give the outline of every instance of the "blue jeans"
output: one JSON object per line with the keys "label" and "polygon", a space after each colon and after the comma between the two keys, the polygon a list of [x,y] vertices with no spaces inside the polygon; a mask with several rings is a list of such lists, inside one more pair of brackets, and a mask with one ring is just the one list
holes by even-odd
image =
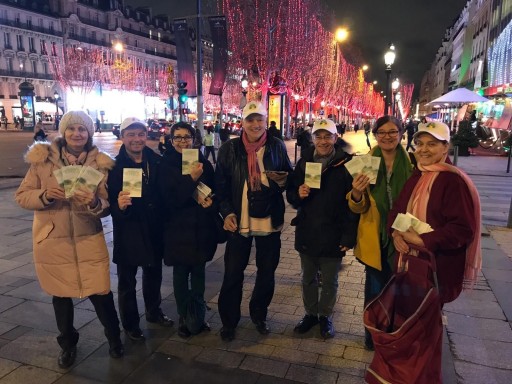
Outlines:
{"label": "blue jeans", "polygon": [[[331,317],[336,300],[338,285],[338,274],[341,269],[341,259],[337,258],[317,257],[313,257],[300,253],[302,272],[302,292],[304,305],[306,314],[314,316],[320,316]],[[319,291],[317,276],[319,270],[322,274],[322,285],[320,293]]]}
{"label": "blue jeans", "polygon": [[219,312],[223,326],[229,328],[236,328],[241,316],[240,306],[242,299],[242,292],[244,277],[244,271],[248,264],[252,243],[254,238],[256,246],[256,260],[257,272],[255,284],[249,305],[251,320],[256,321],[265,321],[269,305],[273,297],[275,285],[275,271],[279,263],[281,243],[280,232],[275,232],[266,236],[244,237],[237,233],[228,238],[224,258],[225,269],[223,282],[219,296],[218,305]]}

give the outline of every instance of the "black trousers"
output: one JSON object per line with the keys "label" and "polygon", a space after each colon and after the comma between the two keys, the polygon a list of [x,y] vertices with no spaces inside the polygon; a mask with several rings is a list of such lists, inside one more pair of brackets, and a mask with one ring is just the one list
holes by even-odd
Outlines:
{"label": "black trousers", "polygon": [[205,146],[205,151],[204,155],[207,160],[208,160],[210,154],[211,154],[213,159],[213,163],[216,163],[216,159],[215,150],[214,146]]}
{"label": "black trousers", "polygon": [[[52,300],[58,329],[60,334],[57,338],[58,343],[63,350],[69,349],[77,344],[79,339],[79,333],[74,327],[74,308],[72,299],[54,296]],[[97,316],[104,328],[104,333],[109,341],[117,341],[120,336],[119,322],[116,310],[114,304],[113,295],[111,291],[106,295],[92,295],[88,297],[95,309]]]}
{"label": "black trousers", "polygon": [[[139,328],[140,318],[136,298],[136,287],[137,283],[136,276],[139,267],[130,265],[117,264],[118,286],[118,298],[120,317],[123,328],[131,331]],[[162,278],[162,264],[152,266],[145,266],[141,267],[143,272],[142,279],[142,289],[145,306],[146,315],[153,318],[161,314],[161,293],[160,293]]]}
{"label": "black trousers", "polygon": [[228,239],[224,257],[225,272],[218,302],[219,312],[223,326],[230,328],[234,328],[238,325],[241,315],[240,307],[242,299],[242,293],[244,277],[244,271],[248,264],[253,238],[255,239],[256,249],[256,260],[257,272],[255,284],[249,306],[250,314],[252,321],[266,321],[268,307],[273,297],[275,285],[275,271],[279,263],[281,243],[279,231],[265,236],[244,237],[237,233]]}

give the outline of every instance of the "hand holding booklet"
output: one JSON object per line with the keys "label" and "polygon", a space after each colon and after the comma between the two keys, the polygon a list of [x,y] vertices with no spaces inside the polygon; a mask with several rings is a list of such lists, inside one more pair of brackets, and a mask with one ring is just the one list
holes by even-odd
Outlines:
{"label": "hand holding booklet", "polygon": [[123,168],[123,179],[122,190],[130,193],[130,197],[142,197],[142,182],[143,176],[142,169],[138,168]]}
{"label": "hand holding booklet", "polygon": [[364,155],[362,156],[354,156],[349,162],[345,163],[345,167],[352,176],[355,177],[359,174],[364,174],[370,178],[370,184],[375,184],[377,179],[378,171],[380,166],[381,158],[368,155]]}
{"label": "hand holding booklet", "polygon": [[199,161],[199,156],[198,149],[183,149],[182,152],[182,175],[187,175],[192,173],[192,171],[193,167],[197,165]]}
{"label": "hand holding booklet", "polygon": [[399,213],[392,224],[392,228],[397,230],[401,232],[406,232],[412,227],[414,231],[420,234],[428,233],[433,231],[432,227],[427,223],[423,222],[417,218],[413,215],[407,212],[406,214]]}
{"label": "hand holding booklet", "polygon": [[306,162],[305,175],[305,179],[304,183],[311,188],[320,189],[321,183],[322,164],[313,162]]}
{"label": "hand holding booklet", "polygon": [[72,197],[76,189],[88,189],[93,192],[95,192],[98,185],[104,177],[104,174],[89,166],[66,166],[54,171],[54,174],[60,186],[64,188],[66,198]]}

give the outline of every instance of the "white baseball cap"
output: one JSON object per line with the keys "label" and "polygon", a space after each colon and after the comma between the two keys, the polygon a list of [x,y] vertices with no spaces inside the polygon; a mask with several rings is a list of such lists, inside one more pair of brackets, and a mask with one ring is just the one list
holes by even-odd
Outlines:
{"label": "white baseball cap", "polygon": [[254,101],[250,101],[252,102],[247,103],[242,112],[242,118],[245,119],[250,115],[255,114],[259,114],[263,116],[267,116],[267,111],[265,107],[264,107],[262,103]]}
{"label": "white baseball cap", "polygon": [[120,126],[120,133],[124,130],[130,128],[141,128],[147,130],[147,126],[145,122],[135,117],[128,117],[123,120],[123,121]]}
{"label": "white baseball cap", "polygon": [[417,132],[413,135],[413,139],[414,139],[423,133],[427,133],[431,135],[435,138],[439,140],[449,142],[450,140],[450,129],[445,123],[434,121],[426,123],[419,123]]}
{"label": "white baseball cap", "polygon": [[337,131],[335,123],[332,120],[328,119],[320,119],[315,121],[313,125],[312,134],[313,134],[317,131],[321,130],[325,130],[333,134],[337,134]]}

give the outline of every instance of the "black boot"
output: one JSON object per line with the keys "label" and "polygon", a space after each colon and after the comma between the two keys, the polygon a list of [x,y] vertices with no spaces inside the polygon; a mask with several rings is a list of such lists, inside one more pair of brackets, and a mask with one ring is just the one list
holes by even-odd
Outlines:
{"label": "black boot", "polygon": [[69,368],[75,361],[77,353],[77,349],[76,346],[74,346],[67,349],[63,349],[60,354],[58,358],[58,364],[60,368],[65,369]]}
{"label": "black boot", "polygon": [[113,340],[109,340],[109,354],[111,357],[116,359],[124,356],[124,347],[122,343],[120,338],[119,337]]}

